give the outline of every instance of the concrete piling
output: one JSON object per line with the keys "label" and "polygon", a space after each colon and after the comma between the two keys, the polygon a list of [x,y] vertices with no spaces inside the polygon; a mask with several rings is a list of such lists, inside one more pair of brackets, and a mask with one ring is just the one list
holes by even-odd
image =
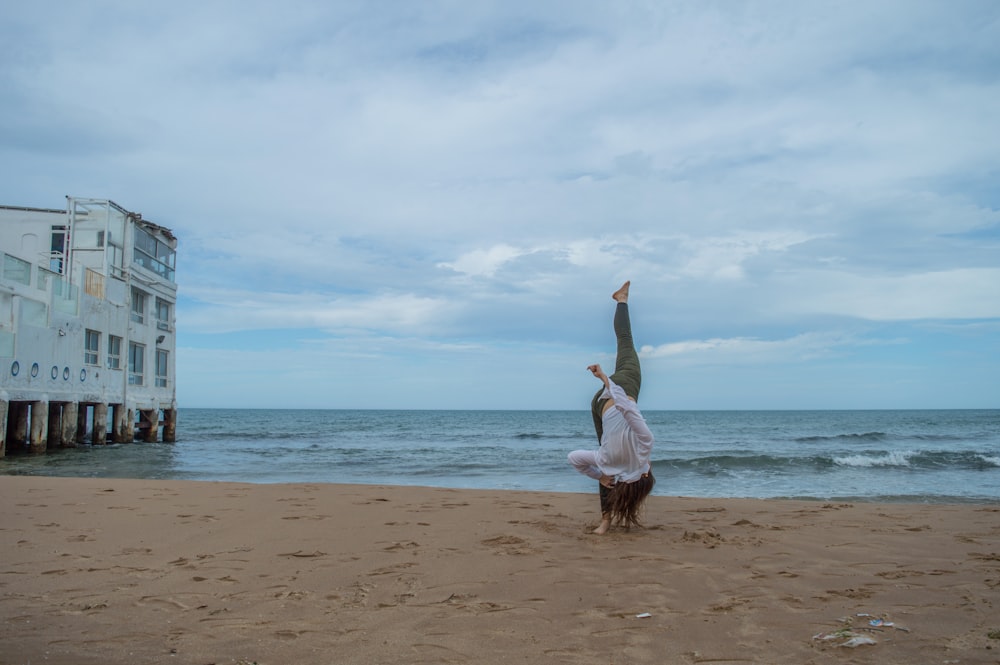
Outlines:
{"label": "concrete piling", "polygon": [[[42,453],[60,448],[75,447],[80,444],[103,445],[110,441],[114,443],[147,442],[151,443],[159,441],[170,443],[176,442],[177,409],[173,408],[161,410],[155,409],[131,409],[123,404],[63,402],[49,402],[42,400],[14,400],[0,399],[0,457],[21,452]],[[139,422],[134,421],[138,412]]]}
{"label": "concrete piling", "polygon": [[60,435],[62,447],[76,447],[77,443],[77,438],[76,436],[77,428],[78,406],[76,402],[67,402],[63,404],[61,423],[61,433]]}

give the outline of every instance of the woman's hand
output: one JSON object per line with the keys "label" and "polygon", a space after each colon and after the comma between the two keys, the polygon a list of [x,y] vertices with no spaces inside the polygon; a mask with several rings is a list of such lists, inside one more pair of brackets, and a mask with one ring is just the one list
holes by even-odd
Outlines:
{"label": "woman's hand", "polygon": [[606,384],[607,384],[607,377],[599,364],[591,364],[587,369],[592,372],[592,374]]}

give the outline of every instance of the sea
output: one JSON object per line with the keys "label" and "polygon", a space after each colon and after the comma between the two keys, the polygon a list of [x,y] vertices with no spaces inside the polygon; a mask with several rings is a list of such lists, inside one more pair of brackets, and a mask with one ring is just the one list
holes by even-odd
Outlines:
{"label": "sea", "polygon": [[[11,451],[0,460],[0,474],[266,483],[345,483],[558,492],[596,492],[596,482],[577,473],[566,460],[569,451],[598,447],[589,411],[411,410],[280,410],[180,408],[175,443],[134,443],[61,449],[33,455]],[[656,439],[653,454],[656,496],[786,498],[844,501],[943,503],[1000,503],[1000,410],[858,410],[850,411],[643,411]]]}

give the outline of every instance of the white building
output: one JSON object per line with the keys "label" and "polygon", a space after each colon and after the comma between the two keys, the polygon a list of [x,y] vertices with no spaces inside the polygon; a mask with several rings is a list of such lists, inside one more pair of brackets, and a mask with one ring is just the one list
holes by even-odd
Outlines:
{"label": "white building", "polygon": [[145,441],[174,441],[176,424],[175,337],[176,280],[175,274],[176,239],[168,229],[149,222],[108,200],[68,197],[65,210],[0,206],[0,455],[21,451],[41,452],[50,447],[73,446],[88,440],[93,443]]}

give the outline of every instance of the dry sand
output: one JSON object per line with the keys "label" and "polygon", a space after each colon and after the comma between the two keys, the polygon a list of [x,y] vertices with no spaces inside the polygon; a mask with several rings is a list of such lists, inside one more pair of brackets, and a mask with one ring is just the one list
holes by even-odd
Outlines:
{"label": "dry sand", "polygon": [[[913,505],[653,497],[648,504],[645,529],[589,535],[598,520],[596,495],[345,485],[268,485],[0,476],[3,512],[0,521],[0,661],[3,665],[156,663],[278,665],[344,663],[797,663],[998,663],[1000,657],[1000,505]],[[895,625],[854,632],[877,643],[839,647],[852,636],[834,633],[850,624],[860,630],[879,617]]]}

